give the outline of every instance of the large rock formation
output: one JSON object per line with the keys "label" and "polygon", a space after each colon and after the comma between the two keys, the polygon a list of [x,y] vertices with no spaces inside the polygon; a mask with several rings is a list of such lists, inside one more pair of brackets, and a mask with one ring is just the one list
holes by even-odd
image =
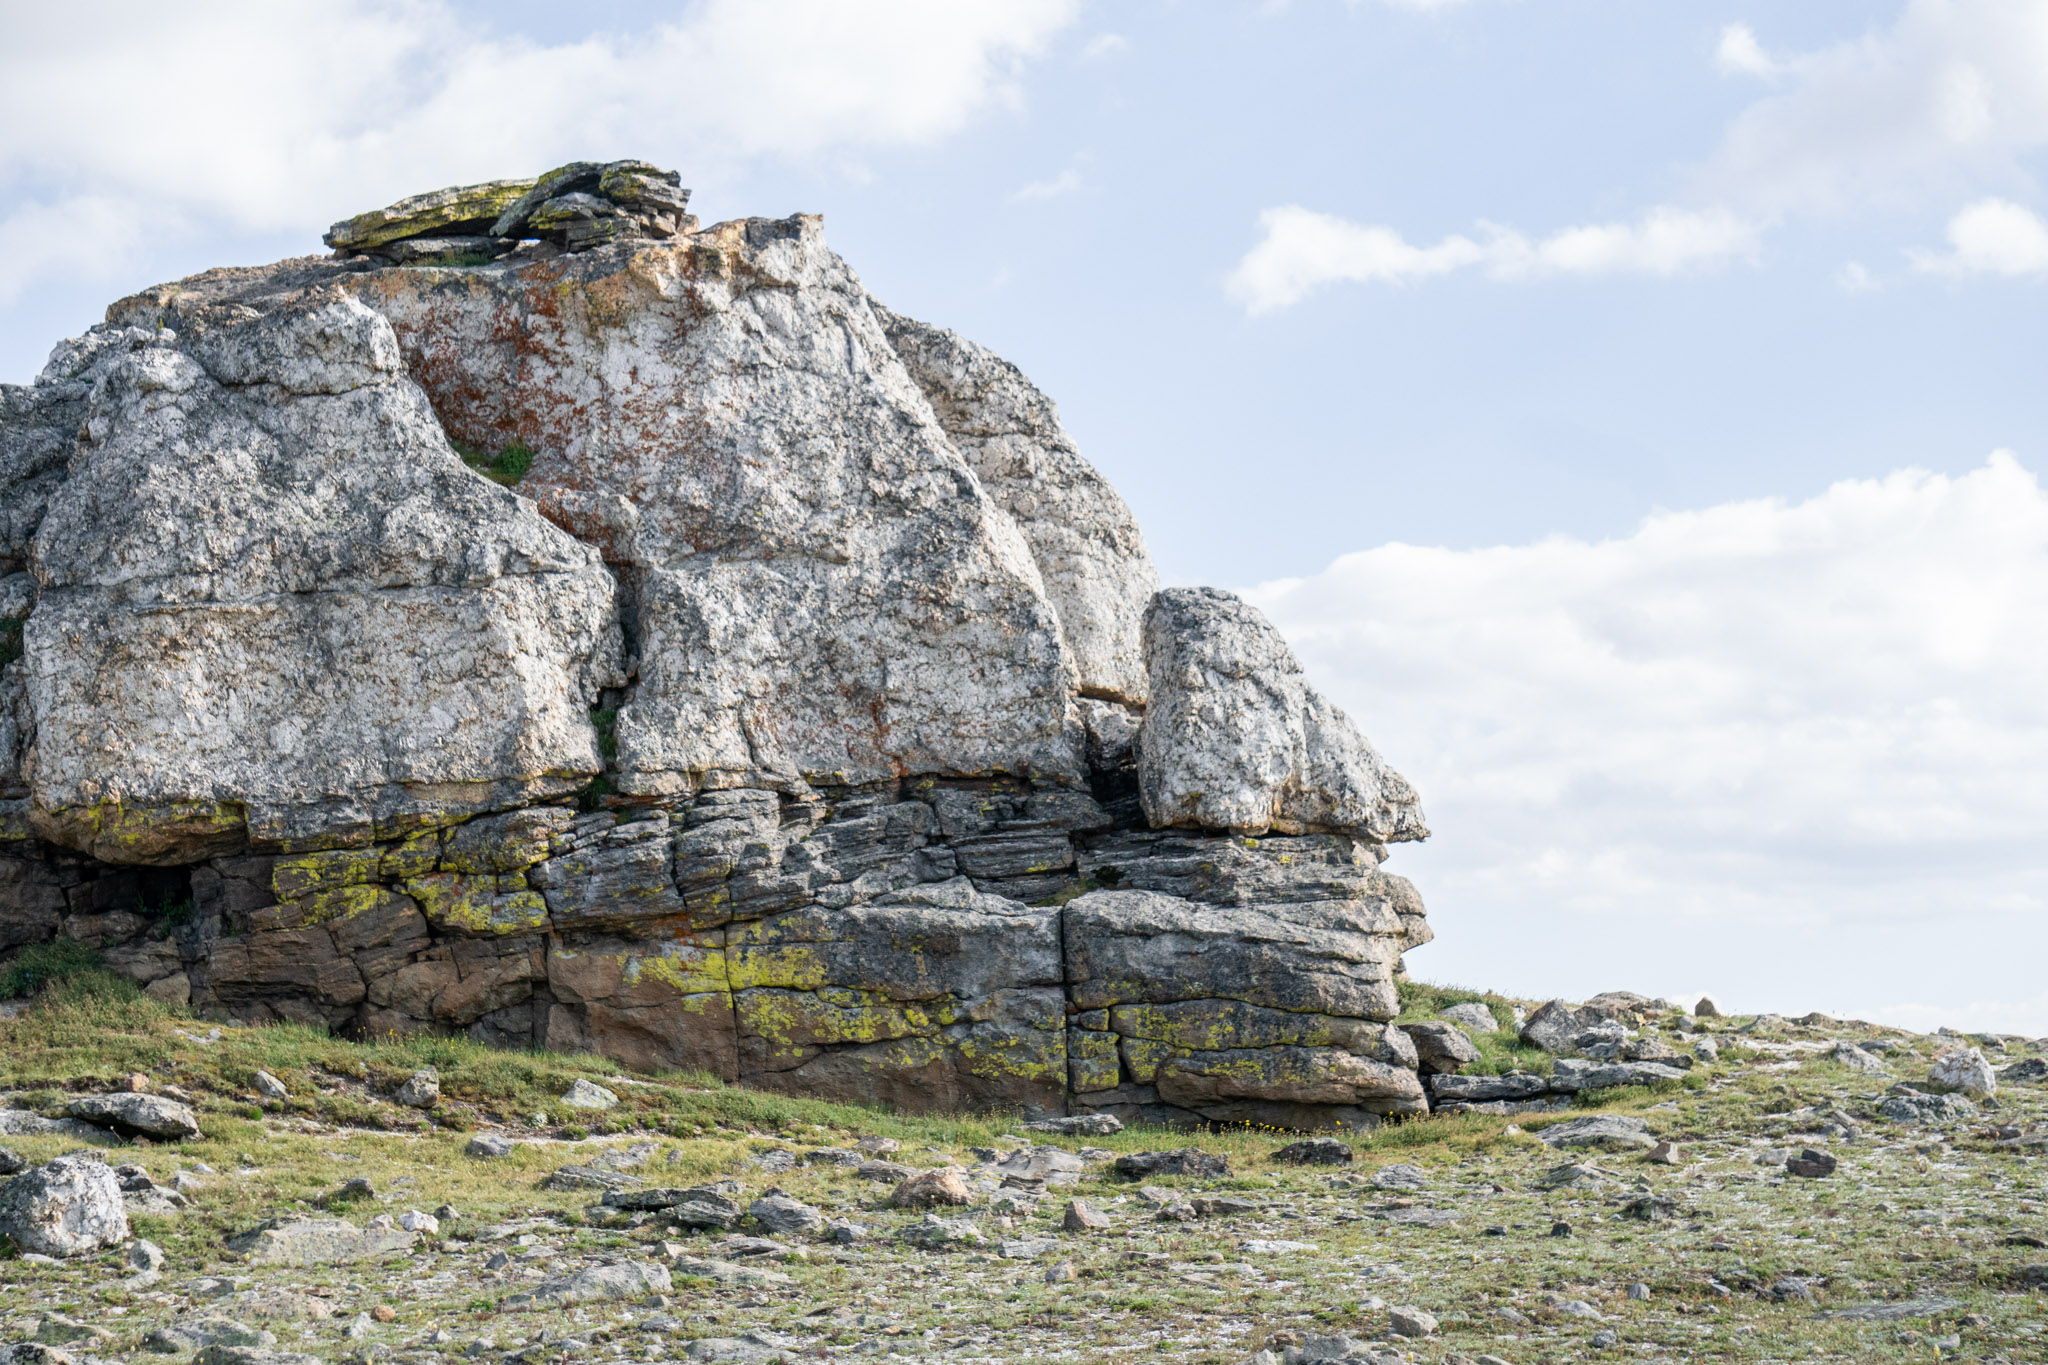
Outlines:
{"label": "large rock formation", "polygon": [[806,217],[697,226],[674,175],[627,161],[424,195],[335,225],[336,255],[205,274],[122,300],[27,388],[0,387],[0,615],[0,764],[0,951],[61,934],[92,945],[151,992],[215,1018],[284,1018],[361,1031],[462,1031],[498,1043],[596,1049],[640,1068],[686,1066],[773,1089],[901,1104],[1326,1126],[1423,1108],[1414,1047],[1392,1020],[1399,955],[1429,937],[1414,888],[1379,869],[1389,843],[1425,835],[1412,791],[1307,681],[1275,631],[1235,597],[1158,587],[1134,519],[1020,372],[975,344],[882,308]]}

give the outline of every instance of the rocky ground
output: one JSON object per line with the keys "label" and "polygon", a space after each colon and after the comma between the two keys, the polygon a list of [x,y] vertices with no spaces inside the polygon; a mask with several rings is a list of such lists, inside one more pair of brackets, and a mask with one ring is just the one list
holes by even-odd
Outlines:
{"label": "rocky ground", "polygon": [[[1653,1004],[1612,1012],[1603,1049],[1694,1059],[1678,1078],[1523,1102],[1560,1107],[1445,1114],[1317,1141],[1274,1131],[1047,1133],[1008,1118],[918,1118],[759,1094],[688,1076],[620,1076],[601,1059],[494,1052],[457,1041],[340,1042],[298,1027],[217,1028],[86,973],[0,1018],[0,1142],[27,1171],[0,1193],[0,1219],[18,1243],[0,1269],[0,1356],[17,1361],[738,1361],[930,1358],[964,1362],[1156,1360],[1224,1365],[1345,1359],[1436,1362],[2048,1359],[2048,1219],[2034,1169],[2047,1138],[2043,1046],[2018,1038],[1921,1036],[1818,1017],[1696,1020]],[[1556,1069],[1508,1028],[1474,1028],[1482,1057],[1465,1074]],[[1423,1021],[1479,996],[1409,985],[1404,1020]],[[1499,1024],[1518,1004],[1485,996]]]}

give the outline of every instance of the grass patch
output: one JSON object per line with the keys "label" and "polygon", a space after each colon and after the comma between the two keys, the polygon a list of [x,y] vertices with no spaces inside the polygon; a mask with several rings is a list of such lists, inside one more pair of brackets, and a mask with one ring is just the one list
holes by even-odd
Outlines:
{"label": "grass patch", "polygon": [[1472,1038],[1480,1053],[1479,1060],[1463,1068],[1464,1074],[1499,1075],[1518,1070],[1546,1076],[1552,1069],[1552,1058],[1542,1050],[1523,1044],[1514,1025],[1514,1002],[1498,994],[1410,980],[1396,982],[1402,1008],[1395,1022],[1402,1024],[1438,1020],[1446,1008],[1462,1003],[1480,1003],[1492,1012],[1499,1028],[1493,1032]]}
{"label": "grass patch", "polygon": [[97,952],[72,939],[60,938],[32,945],[18,951],[0,971],[0,998],[16,998],[31,995],[49,984],[102,968],[103,961]]}
{"label": "grass patch", "polygon": [[495,482],[508,487],[516,486],[528,473],[535,457],[533,450],[521,443],[514,443],[503,448],[494,455],[451,439],[451,445],[469,467]]}

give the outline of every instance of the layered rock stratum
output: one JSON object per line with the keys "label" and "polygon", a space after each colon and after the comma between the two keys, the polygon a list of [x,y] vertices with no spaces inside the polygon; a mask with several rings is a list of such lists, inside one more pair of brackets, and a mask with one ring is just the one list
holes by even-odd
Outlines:
{"label": "layered rock stratum", "polygon": [[900,1105],[1325,1127],[1426,1108],[1414,1042],[1392,1026],[1401,953],[1430,937],[1419,896],[1381,866],[1392,843],[1426,836],[1415,792],[1306,678],[1279,634],[1245,601],[1209,589],[1162,590],[1133,516],[1019,369],[974,343],[879,305],[807,216],[698,225],[674,174],[629,161],[435,192],[335,225],[332,255],[205,273],[120,300],[87,336],[60,344],[34,385],[0,387],[0,950],[61,936],[88,944],[154,994],[216,1019],[291,1019],[356,1033],[462,1032],[503,1045],[594,1050],[636,1067],[693,1067],[767,1089]]}

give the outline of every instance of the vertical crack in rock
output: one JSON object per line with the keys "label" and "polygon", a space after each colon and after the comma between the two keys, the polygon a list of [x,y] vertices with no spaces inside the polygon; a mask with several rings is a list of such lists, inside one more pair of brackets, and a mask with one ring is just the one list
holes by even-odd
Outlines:
{"label": "vertical crack in rock", "polygon": [[1432,937],[1415,888],[1380,869],[1391,843],[1426,835],[1413,791],[1309,683],[1273,627],[1229,594],[1157,586],[1130,512],[1061,431],[1054,406],[1013,367],[967,340],[880,309],[806,216],[696,227],[675,174],[624,161],[419,196],[336,225],[340,257],[207,273],[115,303],[103,328],[59,347],[36,385],[0,392],[0,952],[66,935],[156,996],[212,1019],[289,1020],[364,1034],[459,1033],[495,1045],[596,1051],[637,1069],[695,1068],[769,1090],[906,1107],[1101,1112],[1156,1122],[1366,1127],[1426,1106],[1394,979],[1403,954]]}

